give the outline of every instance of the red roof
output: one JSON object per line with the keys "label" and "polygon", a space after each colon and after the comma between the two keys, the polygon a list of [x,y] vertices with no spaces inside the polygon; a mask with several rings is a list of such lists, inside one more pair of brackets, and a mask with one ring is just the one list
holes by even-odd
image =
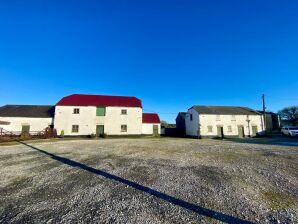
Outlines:
{"label": "red roof", "polygon": [[159,114],[151,113],[143,113],[142,118],[142,123],[160,123],[160,119],[158,115]]}
{"label": "red roof", "polygon": [[75,94],[64,97],[55,105],[60,106],[105,106],[118,107],[116,106],[123,107],[138,107],[142,108],[142,105],[141,100],[135,97],[117,96],[94,95],[93,95]]}

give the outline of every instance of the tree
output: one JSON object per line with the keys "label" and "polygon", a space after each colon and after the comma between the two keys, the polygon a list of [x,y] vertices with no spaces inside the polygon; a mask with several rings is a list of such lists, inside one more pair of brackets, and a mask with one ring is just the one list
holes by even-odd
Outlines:
{"label": "tree", "polygon": [[164,127],[165,127],[169,124],[165,121],[163,119],[161,122],[161,126]]}
{"label": "tree", "polygon": [[290,106],[292,107],[288,107],[284,108],[278,112],[279,116],[280,116],[281,120],[286,121],[292,125],[296,126],[298,123],[298,106]]}

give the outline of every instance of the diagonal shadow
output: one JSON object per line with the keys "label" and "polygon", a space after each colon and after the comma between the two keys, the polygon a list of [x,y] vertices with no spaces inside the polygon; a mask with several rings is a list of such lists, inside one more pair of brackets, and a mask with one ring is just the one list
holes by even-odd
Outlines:
{"label": "diagonal shadow", "polygon": [[224,214],[220,212],[213,211],[213,210],[196,205],[174,197],[137,183],[120,177],[101,170],[96,169],[79,162],[53,154],[41,149],[35,147],[20,141],[17,141],[20,143],[35,150],[48,156],[55,160],[73,167],[76,167],[89,172],[126,185],[156,197],[170,203],[181,207],[196,213],[200,215],[212,218],[226,223],[241,224],[251,224],[254,222],[243,220],[239,218]]}

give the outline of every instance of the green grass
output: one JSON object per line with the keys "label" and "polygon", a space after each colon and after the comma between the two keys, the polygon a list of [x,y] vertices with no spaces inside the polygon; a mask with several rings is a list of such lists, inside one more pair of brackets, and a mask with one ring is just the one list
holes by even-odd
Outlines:
{"label": "green grass", "polygon": [[298,199],[296,196],[287,194],[286,193],[282,193],[270,191],[265,191],[267,192],[262,192],[263,197],[267,202],[270,208],[276,210],[276,209],[287,208],[293,207]]}
{"label": "green grass", "polygon": [[[60,138],[42,139],[37,139],[23,140],[19,140],[19,141],[27,143],[42,143],[53,142],[64,141],[81,140],[95,140],[90,138],[76,137],[70,137],[68,138]],[[21,144],[18,141],[14,140],[10,141],[6,141],[2,142],[0,140],[0,146],[4,146],[15,145]]]}

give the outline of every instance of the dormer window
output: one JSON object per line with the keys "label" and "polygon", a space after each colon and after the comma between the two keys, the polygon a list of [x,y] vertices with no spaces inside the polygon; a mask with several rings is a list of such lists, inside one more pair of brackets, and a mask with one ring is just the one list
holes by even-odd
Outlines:
{"label": "dormer window", "polygon": [[74,108],[73,113],[74,114],[79,114],[80,113],[80,109],[78,108]]}

